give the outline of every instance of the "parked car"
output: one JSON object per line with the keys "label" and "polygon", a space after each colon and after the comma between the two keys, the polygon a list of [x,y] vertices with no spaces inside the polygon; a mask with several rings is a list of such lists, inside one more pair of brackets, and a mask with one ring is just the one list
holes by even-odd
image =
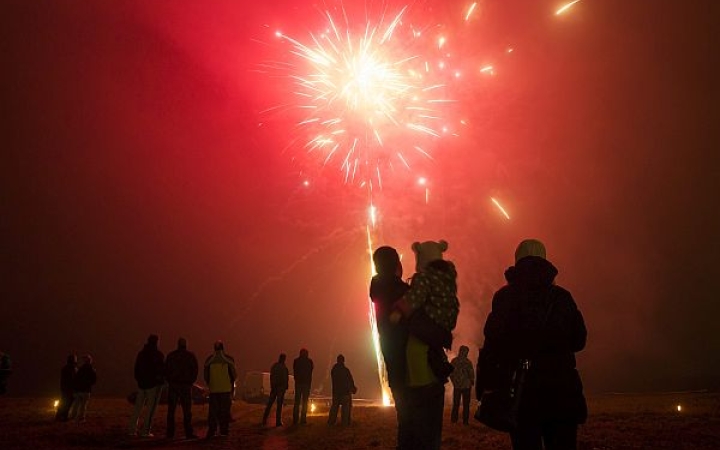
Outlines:
{"label": "parked car", "polygon": [[[208,400],[209,392],[207,387],[199,383],[194,383],[192,387],[191,394],[192,402],[195,404],[205,404]],[[164,386],[161,392],[160,400],[160,404],[167,404],[168,396],[168,391],[167,386]],[[127,400],[132,404],[134,404],[137,396],[137,391],[133,391],[127,396]]]}

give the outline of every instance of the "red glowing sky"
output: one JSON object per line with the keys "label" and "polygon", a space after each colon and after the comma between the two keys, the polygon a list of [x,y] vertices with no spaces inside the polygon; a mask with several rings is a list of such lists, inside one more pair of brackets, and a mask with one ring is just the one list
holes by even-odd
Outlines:
{"label": "red glowing sky", "polygon": [[[303,188],[293,159],[302,155],[283,150],[295,132],[289,120],[258,127],[261,112],[286,94],[282,81],[258,74],[257,65],[271,57],[265,24],[302,32],[323,17],[307,2],[191,2],[92,2],[63,0],[49,3],[5,2],[2,26],[5,124],[1,186],[3,263],[0,350],[11,353],[16,368],[10,387],[20,394],[51,393],[67,351],[92,352],[100,375],[98,393],[121,394],[133,387],[131,361],[149,333],[158,333],[166,352],[182,334],[201,357],[215,339],[223,339],[243,370],[266,370],[282,350],[293,356],[305,345],[316,362],[318,388],[337,353],[344,353],[367,397],[378,393],[366,308],[368,259],[364,232],[366,197],[329,176]],[[383,220],[378,242],[396,246],[409,257],[411,241],[444,238],[450,242],[448,257],[459,265],[461,308],[457,340],[477,348],[492,291],[501,285],[516,242],[530,236],[542,239],[561,274],[557,281],[573,292],[591,331],[588,347],[578,358],[589,389],[690,388],[702,377],[718,376],[720,344],[713,320],[720,314],[716,255],[719,251],[717,201],[717,136],[712,130],[718,66],[711,38],[713,2],[583,0],[564,18],[553,17],[556,2],[486,1],[482,12],[492,18],[476,35],[464,36],[471,55],[510,44],[517,49],[490,83],[468,90],[467,114],[473,123],[462,136],[441,146],[431,172],[432,201],[425,206],[422,191],[414,187],[376,198]],[[441,20],[463,10],[464,2],[427,1],[412,7]],[[513,217],[507,222],[488,200],[498,196]]]}

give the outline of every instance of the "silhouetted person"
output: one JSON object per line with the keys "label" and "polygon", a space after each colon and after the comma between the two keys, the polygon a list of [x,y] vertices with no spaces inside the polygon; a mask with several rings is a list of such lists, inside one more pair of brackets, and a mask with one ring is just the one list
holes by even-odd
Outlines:
{"label": "silhouetted person", "polygon": [[11,362],[10,355],[4,352],[0,352],[0,395],[6,394],[7,390],[7,381],[12,372],[12,367]]}
{"label": "silhouetted person", "polygon": [[183,414],[183,425],[186,439],[196,439],[192,426],[192,388],[198,377],[198,362],[195,354],[187,350],[187,341],[183,338],[179,338],[177,349],[168,354],[165,363],[165,375],[168,386],[168,405],[166,438],[173,439],[175,431],[175,411],[179,401]]}
{"label": "silhouetted person", "polygon": [[295,394],[293,412],[293,425],[306,423],[307,411],[312,382],[312,375],[314,367],[313,361],[309,358],[309,354],[308,350],[303,348],[300,351],[299,357],[294,360],[293,365],[293,371],[295,383]]}
{"label": "silhouetted person", "polygon": [[224,437],[228,435],[232,401],[237,375],[234,358],[224,352],[224,343],[217,340],[214,345],[214,353],[207,358],[204,365],[204,377],[209,389],[208,428],[206,439],[214,437],[219,427],[219,435]]}
{"label": "silhouetted person", "polygon": [[475,376],[472,362],[468,358],[469,347],[463,345],[459,349],[459,353],[451,362],[454,369],[450,375],[450,378],[453,385],[453,400],[451,414],[451,423],[457,423],[459,414],[460,403],[462,402],[463,414],[462,413],[463,424],[468,425],[469,421],[470,408],[471,390],[475,380]]}
{"label": "silhouetted person", "polygon": [[77,368],[77,357],[75,354],[67,355],[66,363],[61,370],[60,385],[61,394],[56,415],[56,420],[61,421],[67,421],[68,417],[73,401],[73,382],[78,369]]}
{"label": "silhouetted person", "polygon": [[[511,434],[513,450],[537,450],[543,447],[548,450],[576,450],[578,425],[586,421],[587,409],[580,377],[576,369],[575,353],[583,349],[586,343],[587,333],[583,318],[570,292],[554,284],[558,271],[546,258],[545,246],[538,240],[525,240],[520,243],[515,252],[515,265],[505,271],[507,284],[494,294],[491,311],[484,326],[485,349],[509,362],[527,359],[530,363],[520,406],[518,429]],[[482,393],[481,386],[475,386],[479,398]]]}
{"label": "silhouetted person", "polygon": [[407,448],[414,450],[438,450],[441,445],[442,425],[444,408],[445,384],[452,368],[443,349],[450,348],[452,341],[452,331],[455,327],[459,310],[456,279],[457,273],[453,263],[443,259],[443,253],[448,249],[448,243],[442,240],[437,242],[431,241],[413,243],[412,247],[416,260],[416,274],[411,278],[410,289],[396,305],[408,322],[409,335],[406,350],[406,377],[407,383],[405,391],[407,405],[410,442]]}
{"label": "silhouetted person", "polygon": [[351,372],[345,365],[345,357],[341,354],[337,356],[337,361],[331,370],[332,388],[332,401],[329,413],[328,424],[332,426],[336,423],[337,419],[338,409],[341,409],[341,423],[344,425],[350,425],[351,421],[352,397],[357,391]]}
{"label": "silhouetted person", "polygon": [[403,269],[398,253],[393,247],[383,246],[375,250],[373,254],[373,260],[377,274],[371,280],[369,294],[374,305],[380,346],[388,378],[388,383],[394,399],[398,425],[397,436],[397,447],[401,450],[411,450],[408,431],[407,410],[404,400],[404,396],[406,369],[406,348],[408,336],[407,321],[403,319],[393,323],[390,318],[395,304],[409,290],[409,285],[401,280]]}
{"label": "silhouetted person", "polygon": [[270,373],[271,390],[266,407],[264,412],[262,424],[266,425],[273,403],[276,403],[276,427],[283,426],[282,417],[282,410],[284,401],[284,397],[289,385],[289,371],[285,364],[286,358],[285,354],[281,353],[277,362],[272,365]]}
{"label": "silhouetted person", "polygon": [[147,342],[141,351],[137,355],[134,368],[134,376],[138,386],[134,409],[130,420],[129,429],[129,435],[135,435],[137,431],[137,423],[144,406],[147,405],[147,409],[144,423],[139,432],[141,437],[152,437],[151,427],[156,408],[159,401],[164,383],[164,355],[158,348],[158,343],[159,337],[153,334],[148,337]]}
{"label": "silhouetted person", "polygon": [[79,421],[85,421],[86,417],[87,406],[90,398],[92,387],[96,384],[97,380],[96,370],[93,366],[93,358],[88,354],[83,357],[83,363],[79,368],[73,380],[73,401],[70,413],[70,418]]}

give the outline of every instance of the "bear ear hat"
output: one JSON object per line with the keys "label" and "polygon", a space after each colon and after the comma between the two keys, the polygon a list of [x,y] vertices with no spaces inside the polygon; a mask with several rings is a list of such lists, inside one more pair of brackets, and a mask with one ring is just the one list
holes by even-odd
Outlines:
{"label": "bear ear hat", "polygon": [[421,246],[420,242],[414,242],[411,247],[414,252],[417,253],[420,251]]}
{"label": "bear ear hat", "polygon": [[437,243],[439,243],[441,251],[444,252],[448,249],[449,245],[447,241],[443,240],[441,240]]}

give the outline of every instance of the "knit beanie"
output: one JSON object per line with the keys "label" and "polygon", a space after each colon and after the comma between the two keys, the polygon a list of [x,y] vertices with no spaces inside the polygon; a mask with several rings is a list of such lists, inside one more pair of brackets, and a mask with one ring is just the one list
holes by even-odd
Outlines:
{"label": "knit beanie", "polygon": [[516,263],[521,259],[528,256],[534,256],[546,259],[546,251],[545,247],[541,241],[534,239],[526,239],[521,242],[518,246],[515,252],[515,261]]}

